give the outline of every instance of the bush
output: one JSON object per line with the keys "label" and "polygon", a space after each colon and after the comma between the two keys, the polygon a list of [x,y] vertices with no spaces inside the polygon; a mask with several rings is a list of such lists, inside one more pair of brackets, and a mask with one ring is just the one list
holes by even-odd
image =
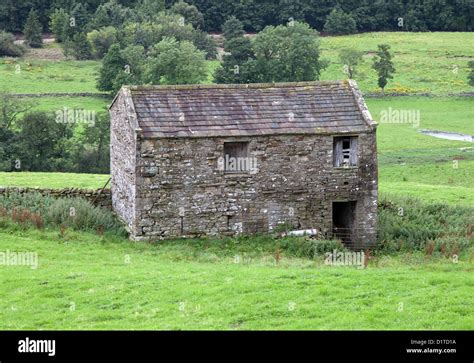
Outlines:
{"label": "bush", "polygon": [[15,44],[14,43],[14,39],[15,41],[13,34],[2,31],[0,31],[0,56],[4,56],[17,57],[23,55],[24,51],[22,47]]}
{"label": "bush", "polygon": [[468,83],[469,85],[474,86],[474,61],[469,61],[468,64],[469,73],[468,74]]}
{"label": "bush", "polygon": [[5,209],[11,212],[15,208],[21,208],[30,210],[32,212],[37,212],[42,213],[49,208],[54,200],[52,198],[43,196],[40,193],[34,192],[25,194],[17,193],[11,193],[7,195],[0,195],[0,207]]}
{"label": "bush", "polygon": [[105,209],[93,206],[90,202],[80,198],[61,198],[53,201],[50,206],[45,212],[45,219],[46,223],[55,226],[59,226],[64,225],[73,229],[80,230],[87,230],[94,231],[100,228],[104,228],[106,230],[116,230],[121,228],[117,221],[113,216],[111,212],[105,210]]}

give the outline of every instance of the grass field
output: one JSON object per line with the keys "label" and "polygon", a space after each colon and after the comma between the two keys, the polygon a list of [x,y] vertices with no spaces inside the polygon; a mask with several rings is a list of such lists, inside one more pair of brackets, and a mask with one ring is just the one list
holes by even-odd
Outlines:
{"label": "grass field", "polygon": [[0,292],[0,329],[303,329],[474,329],[472,310],[474,297],[470,292],[474,286],[473,264],[467,256],[454,263],[448,259],[415,255],[382,256],[371,261],[368,268],[324,266],[322,257],[314,261],[284,257],[277,266],[272,255],[254,253],[252,257],[242,255],[240,262],[233,254],[226,243],[220,251],[202,249],[201,245],[194,247],[192,242],[169,241],[165,244],[132,243],[122,239],[68,231],[65,237],[60,237],[58,231],[0,231],[0,251],[34,251],[38,253],[38,269],[25,266],[0,266],[2,285]]}
{"label": "grass field", "polygon": [[[12,58],[0,58],[0,89],[5,92],[16,93],[100,93],[96,88],[96,81],[102,62],[93,60],[83,61],[79,61],[68,59],[42,59],[41,54],[57,47],[57,44],[48,44],[42,49],[35,51],[35,55],[41,58],[34,58],[26,56],[18,59]],[[214,60],[212,61],[205,61],[209,69],[207,80],[203,83],[212,83],[214,70],[219,65],[219,61]]]}
{"label": "grass field", "polygon": [[338,58],[339,50],[345,48],[354,48],[364,53],[364,63],[360,68],[361,75],[356,78],[362,90],[366,92],[378,92],[375,71],[371,69],[373,55],[377,50],[377,45],[383,43],[390,44],[396,72],[386,88],[386,92],[400,92],[404,93],[425,92],[440,94],[472,91],[472,87],[467,85],[467,63],[474,58],[474,48],[466,45],[474,43],[474,33],[438,33],[378,32],[336,37],[324,37],[321,41],[322,57],[327,59],[332,63],[322,74],[321,80],[328,80],[345,78],[343,71],[343,65]]}
{"label": "grass field", "polygon": [[0,186],[34,187],[58,189],[63,188],[76,188],[95,189],[102,188],[109,178],[109,175],[95,174],[63,173],[33,172],[0,172]]}
{"label": "grass field", "polygon": [[96,93],[100,92],[96,89],[96,79],[98,71],[100,67],[100,62],[96,61],[87,61],[65,60],[58,61],[25,59],[16,60],[12,59],[4,59],[0,63],[0,81],[2,90],[6,92],[15,93],[58,93],[91,92]]}
{"label": "grass field", "polygon": [[[365,53],[365,62],[360,68],[360,75],[356,77],[362,90],[366,92],[378,92],[375,71],[371,69],[372,58],[378,44],[385,43],[391,45],[394,56],[393,60],[397,71],[387,87],[387,92],[427,92],[441,94],[472,91],[467,82],[467,61],[474,59],[474,50],[467,45],[474,42],[474,33],[434,33],[381,32],[333,37],[321,37],[322,58],[329,60],[331,65],[321,73],[321,80],[346,79],[343,68],[338,58],[339,49],[351,47]],[[98,92],[95,86],[98,71],[100,67],[100,61],[79,61],[63,59],[59,56],[54,59],[46,59],[41,54],[57,50],[57,44],[47,44],[44,49],[35,51],[34,58],[27,55],[19,60],[8,58],[0,59],[0,89],[8,92],[19,93],[74,92]],[[209,68],[209,75],[205,83],[212,83],[212,73],[218,65],[219,61],[207,61]]]}
{"label": "grass field", "polygon": [[[426,135],[418,132],[422,129],[459,132],[474,135],[474,101],[469,98],[443,97],[388,97],[386,98],[368,98],[366,101],[374,119],[379,122],[377,134],[380,188],[381,193],[400,194],[416,196],[424,200],[466,205],[474,205],[474,186],[472,179],[474,172],[474,143],[468,142],[445,140]],[[409,123],[381,123],[381,112],[390,107],[395,110],[418,110],[420,115],[419,126]]]}
{"label": "grass field", "polygon": [[92,110],[98,112],[107,112],[107,108],[111,100],[107,98],[101,97],[44,97],[40,98],[27,98],[28,102],[30,102],[34,105],[33,109],[39,111],[50,111],[54,112],[62,109],[66,107],[68,109],[77,109]]}

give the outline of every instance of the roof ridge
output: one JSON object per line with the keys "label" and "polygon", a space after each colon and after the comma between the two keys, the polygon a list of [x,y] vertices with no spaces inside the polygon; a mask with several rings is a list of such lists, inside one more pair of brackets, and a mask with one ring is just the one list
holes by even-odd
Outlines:
{"label": "roof ridge", "polygon": [[194,84],[172,85],[136,85],[122,86],[130,89],[131,91],[164,90],[183,90],[190,89],[188,90],[207,89],[250,89],[273,88],[305,87],[312,86],[337,85],[339,86],[344,85],[349,86],[346,80],[338,80],[334,81],[316,81],[294,82],[283,82],[261,83],[233,84]]}

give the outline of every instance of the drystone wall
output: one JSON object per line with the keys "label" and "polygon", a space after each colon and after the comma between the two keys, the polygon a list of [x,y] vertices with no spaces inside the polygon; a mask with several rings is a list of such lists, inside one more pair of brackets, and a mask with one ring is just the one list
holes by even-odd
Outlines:
{"label": "drystone wall", "polygon": [[89,189],[67,188],[59,189],[37,188],[6,187],[0,187],[0,195],[7,195],[13,193],[26,194],[35,192],[45,196],[50,196],[56,198],[83,198],[98,206],[111,209],[112,207],[111,189]]}

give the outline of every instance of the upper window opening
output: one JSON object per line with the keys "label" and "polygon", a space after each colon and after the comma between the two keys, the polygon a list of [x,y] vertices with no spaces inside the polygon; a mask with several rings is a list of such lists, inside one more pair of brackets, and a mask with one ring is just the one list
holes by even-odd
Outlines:
{"label": "upper window opening", "polygon": [[349,137],[335,137],[334,140],[333,150],[334,160],[334,166],[339,167],[343,167],[356,166],[358,162],[357,157],[357,140],[358,140],[356,136]]}

